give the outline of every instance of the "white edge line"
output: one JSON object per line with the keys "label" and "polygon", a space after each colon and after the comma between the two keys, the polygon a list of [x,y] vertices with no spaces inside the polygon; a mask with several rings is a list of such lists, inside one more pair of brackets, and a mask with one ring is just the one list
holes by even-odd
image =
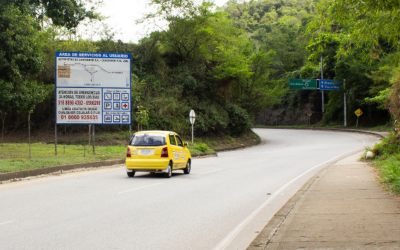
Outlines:
{"label": "white edge line", "polygon": [[279,194],[286,188],[293,183],[309,172],[321,166],[330,162],[333,162],[339,159],[343,156],[347,154],[349,156],[358,152],[363,148],[365,144],[365,140],[361,138],[363,142],[362,146],[359,147],[352,151],[344,153],[338,156],[331,158],[331,159],[317,165],[308,170],[290,181],[283,186],[276,192],[271,196],[255,210],[246,218],[235,227],[219,244],[212,249],[215,250],[221,250],[226,248],[235,238],[246,226],[249,223],[255,218],[260,211],[272,201]]}
{"label": "white edge line", "polygon": [[8,221],[0,223],[0,226],[14,222],[15,221]]}
{"label": "white edge line", "polygon": [[157,183],[149,185],[136,188],[124,191],[118,193],[116,194],[121,194],[129,192],[131,192],[145,188],[154,186],[162,184],[163,183]]}

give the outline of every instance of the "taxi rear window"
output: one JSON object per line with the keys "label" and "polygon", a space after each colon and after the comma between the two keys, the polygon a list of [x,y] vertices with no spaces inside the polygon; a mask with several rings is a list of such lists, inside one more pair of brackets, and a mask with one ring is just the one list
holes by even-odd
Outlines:
{"label": "taxi rear window", "polygon": [[133,136],[130,142],[130,145],[133,146],[161,146],[166,145],[166,139],[165,135],[159,134],[146,133],[144,134],[137,134]]}

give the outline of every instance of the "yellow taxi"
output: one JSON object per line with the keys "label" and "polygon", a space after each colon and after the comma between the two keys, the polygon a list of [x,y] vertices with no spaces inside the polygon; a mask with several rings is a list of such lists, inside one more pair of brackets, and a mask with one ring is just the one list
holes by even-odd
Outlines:
{"label": "yellow taxi", "polygon": [[131,139],[127,149],[126,164],[126,169],[128,177],[133,177],[136,172],[145,172],[164,173],[165,178],[171,178],[173,170],[183,170],[184,174],[189,174],[191,170],[191,155],[186,143],[181,138],[177,133],[170,131],[141,131],[134,134]]}

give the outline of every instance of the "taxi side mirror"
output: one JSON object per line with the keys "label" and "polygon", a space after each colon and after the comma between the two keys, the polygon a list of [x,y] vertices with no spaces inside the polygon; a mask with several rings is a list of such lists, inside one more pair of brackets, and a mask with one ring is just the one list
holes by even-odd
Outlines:
{"label": "taxi side mirror", "polygon": [[186,142],[184,142],[184,147],[187,147],[188,145],[188,143]]}

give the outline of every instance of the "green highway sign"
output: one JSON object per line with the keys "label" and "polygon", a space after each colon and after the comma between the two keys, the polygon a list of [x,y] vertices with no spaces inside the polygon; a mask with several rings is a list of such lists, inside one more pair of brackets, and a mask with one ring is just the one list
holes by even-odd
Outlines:
{"label": "green highway sign", "polygon": [[300,90],[317,90],[317,80],[315,79],[290,79],[289,82],[289,89]]}

